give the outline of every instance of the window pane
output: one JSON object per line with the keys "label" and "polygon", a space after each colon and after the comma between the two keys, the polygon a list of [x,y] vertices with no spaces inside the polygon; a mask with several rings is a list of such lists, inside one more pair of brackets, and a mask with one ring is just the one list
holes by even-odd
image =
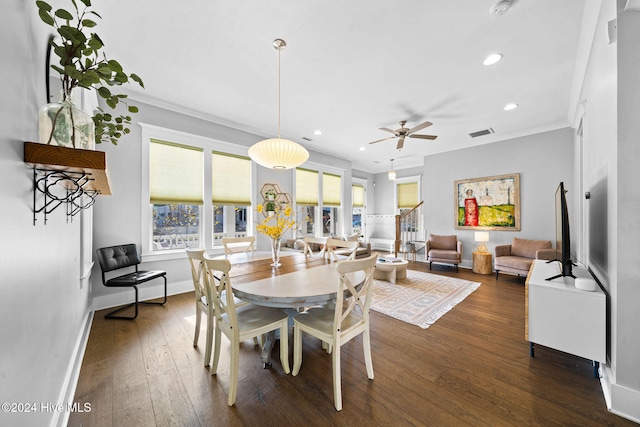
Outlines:
{"label": "window pane", "polygon": [[338,208],[330,206],[323,206],[323,236],[337,236],[338,224]]}
{"label": "window pane", "polygon": [[364,235],[363,231],[362,220],[363,212],[363,208],[356,208],[354,207],[352,211],[352,227],[353,233],[357,234],[360,236]]}
{"label": "window pane", "polygon": [[212,245],[215,247],[222,246],[221,238],[225,237],[247,237],[248,207],[244,206],[233,206],[213,205],[213,240]]}
{"label": "window pane", "polygon": [[153,234],[152,239],[154,251],[170,250],[199,247],[200,226],[199,217],[199,205],[171,204],[153,204]]}
{"label": "window pane", "polygon": [[310,236],[315,236],[315,206],[297,205],[296,220],[296,231],[297,237]]}

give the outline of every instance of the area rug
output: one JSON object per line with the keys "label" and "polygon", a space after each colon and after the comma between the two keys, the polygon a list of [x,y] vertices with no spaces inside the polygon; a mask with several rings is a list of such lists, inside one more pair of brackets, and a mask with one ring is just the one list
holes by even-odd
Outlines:
{"label": "area rug", "polygon": [[396,284],[381,280],[374,280],[373,294],[370,308],[376,311],[400,320],[426,329],[468,296],[479,287],[480,283],[434,274],[409,270],[406,279],[399,280]]}

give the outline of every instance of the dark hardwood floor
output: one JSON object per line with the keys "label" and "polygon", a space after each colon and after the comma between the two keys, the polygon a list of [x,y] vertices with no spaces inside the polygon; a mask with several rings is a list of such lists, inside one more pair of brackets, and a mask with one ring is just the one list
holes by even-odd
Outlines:
{"label": "dark hardwood floor", "polygon": [[[228,347],[224,337],[218,374],[214,377],[203,365],[205,334],[201,332],[198,348],[193,347],[195,308],[193,293],[171,296],[165,306],[142,306],[136,321],[106,320],[102,311],[96,313],[85,355],[74,402],[91,404],[91,412],[71,414],[69,426],[163,426],[168,425],[201,426],[328,426],[392,425],[397,426],[504,426],[525,425],[636,426],[633,422],[607,412],[599,381],[594,378],[590,361],[540,346],[536,347],[536,358],[529,358],[529,344],[524,338],[524,278],[502,275],[497,281],[493,275],[479,275],[463,268],[456,274],[449,266],[434,266],[433,272],[483,283],[478,289],[428,329],[424,330],[372,311],[371,316],[372,352],[375,380],[368,380],[363,358],[361,336],[341,347],[343,410],[336,413],[333,402],[331,358],[317,340],[305,335],[303,364],[299,376],[285,375],[279,361],[278,346],[274,349],[271,369],[262,369],[258,347],[248,340],[241,346],[239,384],[236,405],[230,408],[226,405],[229,376]],[[409,265],[412,269],[428,271],[428,265],[420,262]]]}

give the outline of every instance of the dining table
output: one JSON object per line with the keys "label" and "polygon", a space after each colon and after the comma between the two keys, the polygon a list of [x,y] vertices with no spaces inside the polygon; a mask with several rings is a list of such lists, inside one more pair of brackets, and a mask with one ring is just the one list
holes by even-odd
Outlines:
{"label": "dining table", "polygon": [[[314,257],[295,252],[280,257],[281,267],[271,267],[271,252],[252,251],[252,252],[229,254],[216,257],[218,259],[228,259],[232,265],[229,273],[234,294],[238,298],[254,304],[285,309],[291,317],[309,307],[323,305],[333,302],[336,298],[340,277],[336,269],[336,263],[329,260],[324,257]],[[262,348],[261,360],[265,367],[270,366],[270,354],[276,339],[275,332],[266,335]],[[365,277],[364,272],[349,273],[352,283],[362,282]]]}

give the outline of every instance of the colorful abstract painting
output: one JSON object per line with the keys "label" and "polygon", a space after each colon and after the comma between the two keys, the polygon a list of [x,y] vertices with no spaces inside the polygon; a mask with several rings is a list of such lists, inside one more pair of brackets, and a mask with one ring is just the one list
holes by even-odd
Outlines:
{"label": "colorful abstract painting", "polygon": [[516,231],[520,230],[520,199],[519,174],[506,175],[460,180],[455,181],[455,228],[460,229],[493,230],[511,230]]}

